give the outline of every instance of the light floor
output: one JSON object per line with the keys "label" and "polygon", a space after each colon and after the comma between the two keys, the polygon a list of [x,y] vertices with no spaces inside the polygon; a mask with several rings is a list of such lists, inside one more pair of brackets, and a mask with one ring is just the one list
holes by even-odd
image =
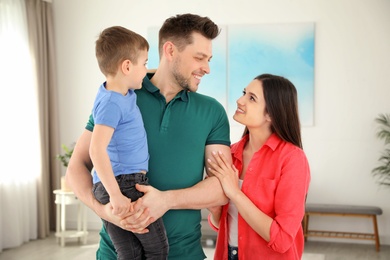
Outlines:
{"label": "light floor", "polygon": [[[98,246],[99,236],[97,231],[89,231],[87,244],[83,245],[78,243],[77,239],[67,239],[65,248],[60,246],[53,235],[46,239],[32,241],[14,249],[7,249],[0,253],[0,260],[18,260],[23,259],[36,260],[82,260],[95,259],[95,253]],[[305,246],[305,251],[302,260],[345,260],[354,259],[352,260],[390,259],[390,245],[382,245],[379,253],[375,251],[375,246],[372,244],[356,244],[338,243],[320,242],[308,241]],[[205,242],[205,252],[210,260],[213,258],[213,247],[207,247]]]}

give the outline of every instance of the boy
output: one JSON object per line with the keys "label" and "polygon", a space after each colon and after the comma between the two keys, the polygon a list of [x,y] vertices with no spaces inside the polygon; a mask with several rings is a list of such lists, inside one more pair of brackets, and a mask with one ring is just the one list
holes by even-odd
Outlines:
{"label": "boy", "polygon": [[[106,82],[101,85],[97,94],[92,111],[95,127],[92,136],[90,148],[90,155],[95,168],[93,175],[93,194],[98,201],[103,204],[112,203],[112,214],[122,217],[133,211],[131,203],[139,198],[144,194],[135,189],[135,183],[147,185],[148,181],[147,176],[149,155],[146,135],[140,111],[136,103],[135,89],[140,89],[147,70],[146,65],[148,58],[149,45],[145,38],[125,28],[117,26],[105,29],[101,34],[96,42],[96,56],[100,69],[106,78]],[[138,234],[127,231],[107,221],[103,220],[104,225],[113,243],[119,259],[140,259],[144,257],[148,259],[166,259],[168,254],[168,244],[162,219],[159,219],[148,227],[150,233]]]}

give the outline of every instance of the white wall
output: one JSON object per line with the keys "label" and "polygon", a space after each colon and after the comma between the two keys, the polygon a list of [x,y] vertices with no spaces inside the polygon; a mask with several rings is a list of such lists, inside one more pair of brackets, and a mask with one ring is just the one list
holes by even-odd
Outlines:
{"label": "white wall", "polygon": [[[99,32],[108,26],[121,25],[129,28],[147,37],[147,27],[160,26],[167,17],[180,13],[190,12],[208,16],[220,25],[307,22],[315,22],[315,126],[303,128],[304,147],[310,163],[312,172],[312,180],[307,201],[315,203],[337,203],[375,205],[382,207],[384,214],[379,217],[379,226],[382,244],[390,244],[390,205],[388,201],[390,189],[379,188],[370,172],[377,164],[377,160],[383,148],[383,143],[375,138],[376,127],[374,120],[378,113],[390,113],[390,15],[390,1],[386,0],[277,0],[273,1],[259,0],[224,0],[173,1],[89,0],[53,0],[57,50],[58,79],[61,133],[61,143],[73,143],[82,132],[89,115],[98,85],[104,80],[97,66],[94,54],[94,43]],[[312,224],[318,226],[357,229],[355,225],[364,232],[370,232],[373,226],[365,219],[358,221],[339,219],[333,222],[313,218]],[[242,128],[232,128],[232,141],[238,141]],[[100,221],[91,213],[89,217],[91,226],[100,227]]]}

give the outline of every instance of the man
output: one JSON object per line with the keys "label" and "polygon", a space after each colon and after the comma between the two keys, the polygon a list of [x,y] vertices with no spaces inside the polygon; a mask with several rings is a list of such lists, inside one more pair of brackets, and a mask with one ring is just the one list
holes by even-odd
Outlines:
{"label": "man", "polygon": [[[69,184],[79,199],[92,209],[102,218],[132,232],[146,233],[148,224],[162,216],[167,233],[169,244],[169,259],[205,259],[201,243],[200,222],[201,218],[200,209],[226,204],[227,200],[217,179],[213,176],[202,181],[205,162],[213,157],[210,153],[221,151],[230,161],[229,123],[223,107],[215,99],[196,93],[202,77],[210,72],[209,63],[212,57],[212,40],[218,36],[220,29],[209,18],[191,14],[185,14],[167,18],[159,32],[159,45],[160,65],[154,74],[149,74],[144,79],[142,89],[137,91],[137,104],[141,111],[147,135],[150,156],[148,176],[151,186],[137,186],[145,195],[134,204],[134,211],[122,220],[111,214],[109,203],[103,206],[94,199],[91,192],[92,184],[90,172],[92,165],[88,152],[93,124],[91,119],[76,145],[68,167],[66,177]],[[97,255],[97,259],[117,259],[109,238],[103,227],[101,234],[101,241]]]}

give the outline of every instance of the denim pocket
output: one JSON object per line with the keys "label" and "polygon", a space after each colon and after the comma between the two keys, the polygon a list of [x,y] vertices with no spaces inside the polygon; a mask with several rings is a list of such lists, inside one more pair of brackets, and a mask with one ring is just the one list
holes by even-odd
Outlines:
{"label": "denim pocket", "polygon": [[144,193],[139,191],[135,188],[135,185],[133,185],[129,186],[121,187],[121,191],[123,195],[131,199],[131,201],[136,201],[136,200],[144,195]]}
{"label": "denim pocket", "polygon": [[93,185],[93,189],[92,191],[97,201],[104,205],[108,203],[109,201],[109,196],[106,190],[101,182],[100,182]]}

